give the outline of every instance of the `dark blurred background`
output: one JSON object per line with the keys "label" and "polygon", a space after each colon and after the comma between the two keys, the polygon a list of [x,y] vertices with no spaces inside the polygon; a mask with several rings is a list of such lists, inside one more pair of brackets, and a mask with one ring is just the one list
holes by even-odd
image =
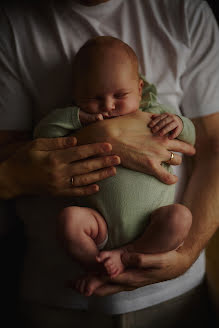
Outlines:
{"label": "dark blurred background", "polygon": [[219,13],[218,4],[218,0],[207,0],[207,1],[211,8],[217,20],[218,24],[219,24]]}

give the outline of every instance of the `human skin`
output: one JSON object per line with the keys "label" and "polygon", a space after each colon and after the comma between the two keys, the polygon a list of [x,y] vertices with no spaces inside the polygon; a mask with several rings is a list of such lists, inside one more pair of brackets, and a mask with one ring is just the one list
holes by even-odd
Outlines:
{"label": "human skin", "polygon": [[[121,41],[111,37],[96,37],[86,43],[79,51],[73,64],[73,70],[75,79],[77,84],[73,90],[74,102],[80,109],[79,115],[83,111],[84,125],[92,123],[91,117],[94,116],[94,123],[100,115],[102,119],[114,118],[136,112],[139,108],[142,94],[143,80],[139,78],[137,57],[128,46]],[[99,253],[92,240],[95,239],[95,244],[101,244],[106,237],[107,229],[103,218],[96,211],[96,215],[92,209],[87,209],[76,207],[72,207],[64,210],[59,220],[59,229],[62,239],[64,234],[64,244],[68,252],[76,259],[83,263],[86,267],[93,266],[95,262],[95,258]],[[162,237],[166,240],[162,245],[161,241],[161,234],[156,238],[157,227],[148,231],[141,241],[132,243],[130,247],[125,247],[109,252],[101,252],[100,255],[109,275],[112,276],[112,271],[109,267],[112,262],[118,274],[124,271],[124,266],[121,260],[121,255],[126,251],[139,251],[143,253],[155,253],[162,248],[163,252],[177,247],[176,237],[180,245],[187,234],[188,229],[183,226],[180,230],[179,223],[175,224],[174,217],[179,217],[181,212],[182,223],[188,222],[185,210],[180,212],[182,205],[176,206],[179,209],[175,212],[174,205],[168,210],[163,209],[159,213],[161,222],[157,221],[157,226],[162,227],[163,218],[167,219],[174,232],[170,238],[170,231],[163,230]],[[161,115],[153,115],[154,120],[150,124],[153,131],[161,133],[167,131],[163,135],[173,131],[178,136],[182,130],[183,126],[181,119],[175,115],[169,115],[169,113]],[[152,234],[156,242],[147,243],[148,237]],[[80,281],[80,286],[84,286],[85,278]],[[92,286],[89,286],[90,290],[89,297],[92,292]],[[81,289],[76,282],[77,290]],[[85,114],[89,114],[87,121]],[[78,227],[78,219],[81,225]],[[164,226],[167,227],[167,221]],[[89,234],[86,233],[88,228]]]}
{"label": "human skin", "polygon": [[[98,191],[89,189],[93,186],[86,186],[90,178],[95,165],[84,161],[85,169],[91,171],[91,173],[78,176],[75,180],[78,185],[72,187],[69,182],[69,178],[72,174],[71,165],[66,165],[66,160],[71,161],[72,150],[75,150],[75,137],[47,139],[40,139],[26,142],[22,140],[20,148],[18,142],[13,142],[13,132],[7,132],[11,145],[9,150],[5,137],[1,149],[5,151],[7,159],[0,164],[0,194],[2,199],[10,199],[21,195],[36,194],[43,194],[48,193],[63,196],[70,196],[75,195],[75,190],[80,196]],[[94,142],[86,147],[85,154],[89,154],[93,148],[102,155],[106,150],[98,151],[99,147],[103,147],[103,141],[108,153],[112,150],[111,145],[114,153],[119,154],[122,164],[131,169],[155,175],[168,183],[174,183],[176,178],[172,175],[168,174],[166,170],[162,171],[160,163],[169,159],[169,150],[183,152],[191,155],[194,154],[194,148],[190,145],[177,140],[170,140],[165,137],[154,137],[147,126],[150,120],[150,114],[138,111],[135,113],[115,118],[112,120],[105,120],[95,123],[84,128],[83,135],[80,136],[80,131],[77,133],[78,145]],[[145,267],[148,264],[146,255],[138,254],[137,258],[136,269],[133,271],[127,270],[121,275],[115,278],[116,286],[108,282],[99,289],[94,292],[98,295],[106,295],[142,286],[151,282],[160,280],[171,279],[173,274],[181,273],[182,264],[187,266],[187,253],[184,258],[180,257],[181,263],[178,258],[176,264],[174,261],[175,255],[171,256],[169,260],[169,268],[173,264],[172,270],[166,274],[166,268],[160,268],[158,276],[156,269],[149,281],[141,263],[146,262]],[[97,170],[93,177],[93,182],[99,178],[99,170]],[[164,255],[161,256],[157,255],[156,260],[158,264],[162,261]],[[174,160],[180,162],[180,157],[175,156]],[[107,174],[102,172],[102,178],[106,177]],[[16,134],[16,140],[18,140],[18,131]],[[95,144],[99,141],[101,144]],[[81,189],[81,183],[84,187]],[[25,133],[21,133],[22,137]]]}
{"label": "human skin", "polygon": [[[219,139],[218,135],[219,123],[219,113],[215,113],[204,117],[193,119],[196,129],[197,136],[196,147],[197,153],[192,159],[192,163],[191,176],[183,198],[183,204],[189,208],[193,215],[193,222],[187,238],[184,242],[183,246],[176,250],[160,254],[143,254],[137,253],[123,255],[123,260],[127,266],[134,267],[127,270],[115,278],[104,277],[106,283],[94,291],[94,295],[104,296],[124,291],[132,290],[147,285],[175,278],[187,271],[198,257],[200,253],[205,247],[219,226],[218,200],[219,194],[219,175],[218,171],[219,159]],[[91,275],[87,281],[87,285],[92,284],[99,283],[98,278]],[[74,287],[74,282],[69,282],[69,286]]]}
{"label": "human skin", "polygon": [[[109,143],[104,142],[76,147],[77,140],[73,137],[50,139],[39,139],[31,141],[29,133],[14,131],[0,131],[0,137],[1,143],[0,147],[1,151],[0,168],[0,199],[11,199],[23,195],[35,195],[44,194],[70,196],[82,196],[92,194],[98,191],[99,187],[95,182],[116,174],[116,170],[114,166],[119,164],[120,160],[118,156],[111,155],[112,147]],[[70,182],[71,176],[74,176],[73,185]],[[93,156],[95,158],[86,158]]]}
{"label": "human skin", "polygon": [[[160,254],[132,254],[123,259],[127,264],[136,267],[127,270],[116,278],[110,279],[106,276],[106,283],[95,291],[94,294],[104,296],[128,290],[132,290],[143,286],[171,279],[183,274],[192,264],[197,258],[219,226],[219,212],[217,203],[219,198],[219,174],[218,170],[219,160],[219,139],[218,135],[219,123],[219,113],[194,119],[193,122],[195,124],[197,136],[196,141],[196,156],[192,158],[192,170],[189,182],[183,198],[183,202],[191,211],[193,215],[193,223],[188,236],[182,247],[178,250]],[[87,0],[81,0],[80,2],[85,5],[96,5],[100,3],[109,1]],[[130,136],[123,152],[124,158],[126,157],[126,147],[130,149],[135,149],[135,146]],[[158,170],[158,164],[152,155],[152,161],[148,158],[153,169]],[[142,169],[142,158],[138,153],[137,157],[141,165],[137,165]],[[160,144],[169,144],[168,140],[161,138]],[[113,134],[111,138],[113,143],[118,135]],[[117,132],[122,139],[123,135],[118,128]],[[139,135],[139,139],[140,143],[145,139]],[[68,284],[74,289],[74,281]],[[132,168],[136,170],[136,164],[131,164]],[[163,148],[159,150],[164,154]],[[167,182],[170,178],[165,176]],[[95,277],[90,278],[95,280]],[[178,140],[171,140],[172,142]]]}
{"label": "human skin", "polygon": [[[197,257],[200,251],[206,244],[218,226],[217,218],[217,199],[219,190],[217,173],[218,161],[218,144],[217,133],[219,124],[215,125],[216,119],[211,120],[208,116],[195,122],[199,132],[198,140],[202,145],[198,145],[199,150],[198,161],[195,161],[195,167],[185,199],[185,204],[189,204],[195,218],[191,232],[184,246],[177,252],[172,252],[161,255],[150,255],[135,254],[134,258],[126,259],[126,261],[137,266],[136,270],[128,270],[113,280],[116,285],[108,283],[96,291],[96,295],[105,295],[132,289],[155,282],[170,279],[183,273]],[[62,194],[63,184],[56,178],[53,183],[53,187],[48,189],[49,179],[40,180],[40,188],[37,184],[42,172],[52,171],[55,177],[64,163],[58,159],[65,148],[71,149],[74,145],[74,138],[58,138],[55,142],[47,139],[34,142],[27,138],[27,142],[19,149],[19,143],[15,143],[17,137],[10,146],[10,151],[2,145],[7,154],[7,160],[1,163],[0,168],[1,173],[0,194],[2,198],[10,198],[27,193],[38,192],[38,190],[52,192],[49,189],[54,189],[56,194]],[[149,123],[150,115],[146,113],[127,115],[123,122],[116,118],[113,123],[109,121],[98,122],[100,130],[104,133],[99,138],[106,137],[105,141],[110,140],[113,147],[113,152],[118,152],[125,165],[145,173],[152,173],[167,183],[174,183],[177,179],[160,171],[160,163],[169,159],[169,151],[178,151],[190,155],[194,154],[194,148],[176,140],[167,140],[167,138],[156,138],[151,135],[144,125]],[[214,142],[213,150],[214,156],[208,153],[208,148],[203,146],[202,141],[206,137],[207,146],[211,145],[210,140]],[[73,194],[73,190],[64,185],[68,195]],[[145,270],[153,263],[157,270]],[[174,164],[180,164],[180,157],[175,156]],[[200,188],[206,185],[201,197],[199,194]],[[93,129],[94,133],[94,125],[88,127],[87,133]],[[144,149],[145,139],[150,146]],[[209,172],[208,179],[203,179],[207,171]],[[97,141],[99,135],[93,135],[93,139]],[[134,126],[129,129],[131,119]],[[208,157],[208,162],[204,160],[206,153]],[[63,177],[70,171],[64,171]],[[198,235],[199,242],[195,243]],[[14,155],[14,149],[18,150]],[[211,134],[211,129],[215,132]],[[82,141],[78,139],[80,145]],[[204,128],[202,133],[202,124]]]}
{"label": "human skin", "polygon": [[79,51],[73,66],[74,75],[77,82],[73,89],[73,96],[75,104],[79,107],[82,112],[93,115],[100,115],[102,119],[115,117],[129,114],[134,112],[139,108],[142,92],[143,84],[143,80],[139,78],[137,59],[129,54],[128,51],[132,53],[132,49],[119,40],[111,37],[102,37],[91,39],[88,46],[84,45]]}
{"label": "human skin", "polygon": [[[143,80],[139,76],[139,68],[137,56],[129,46],[120,40],[109,36],[101,36],[90,40],[84,44],[77,54],[73,66],[74,75],[77,82],[73,89],[73,94],[74,102],[80,109],[79,116],[82,126],[90,124],[100,120],[112,118],[125,115],[136,112],[139,108],[142,97],[142,92],[144,84]],[[151,121],[148,126],[151,128],[152,133],[162,136],[167,135],[169,139],[173,139],[179,136],[183,128],[182,120],[176,115],[170,113],[152,114]]]}
{"label": "human skin", "polygon": [[[109,155],[116,154],[120,157],[123,166],[134,170],[153,175],[165,183],[174,184],[178,178],[164,170],[160,164],[169,160],[170,156],[170,151],[182,152],[188,155],[193,155],[195,151],[192,146],[177,140],[170,140],[167,138],[154,137],[147,126],[150,120],[151,114],[138,112],[120,117],[95,123],[84,128],[83,135],[80,132],[76,133],[77,141],[78,146],[88,144],[85,148],[80,149],[75,147],[76,141],[75,137],[41,139],[31,140],[30,133],[26,133],[17,131],[0,131],[1,149],[0,176],[0,199],[10,199],[24,195],[34,195],[45,194],[65,196],[81,196],[90,194],[98,191],[98,186],[95,182],[113,175],[116,173],[114,166],[113,161],[117,160],[117,165],[119,160]],[[79,171],[75,170],[71,162],[73,151],[75,155],[79,152],[79,159],[84,158],[83,165],[86,172],[82,172],[79,165]],[[171,165],[179,165],[181,162],[181,156],[175,155]],[[96,158],[86,161],[86,157],[91,156],[92,151]],[[74,185],[70,185],[70,178],[74,175]]]}

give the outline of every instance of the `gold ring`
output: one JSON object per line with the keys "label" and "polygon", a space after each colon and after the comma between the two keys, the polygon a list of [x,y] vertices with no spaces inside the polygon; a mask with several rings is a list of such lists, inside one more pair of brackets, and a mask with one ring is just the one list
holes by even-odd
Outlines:
{"label": "gold ring", "polygon": [[70,180],[71,185],[75,184],[74,183],[74,178],[72,176]]}
{"label": "gold ring", "polygon": [[170,164],[172,160],[174,157],[174,153],[172,151],[171,154],[170,159],[166,162]]}

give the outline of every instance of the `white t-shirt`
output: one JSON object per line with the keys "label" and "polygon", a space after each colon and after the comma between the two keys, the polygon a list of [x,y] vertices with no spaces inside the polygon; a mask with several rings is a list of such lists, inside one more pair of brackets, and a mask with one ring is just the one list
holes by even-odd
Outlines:
{"label": "white t-shirt", "polygon": [[[67,106],[72,99],[72,82],[71,63],[75,54],[85,41],[97,35],[109,35],[122,39],[134,49],[139,59],[141,73],[146,76],[148,81],[156,85],[161,102],[175,107],[178,112],[191,118],[218,112],[219,96],[219,40],[217,24],[206,2],[198,0],[111,0],[93,7],[87,7],[72,1],[49,1],[45,4],[28,5],[24,8],[8,8],[0,13],[0,130],[29,130],[47,113],[54,108]],[[24,222],[28,240],[28,249],[25,257],[21,291],[21,299],[32,300],[47,304],[72,308],[95,308],[107,313],[118,314],[141,309],[161,302],[179,295],[198,285],[202,281],[205,270],[204,253],[184,275],[172,280],[102,298],[96,297],[85,298],[64,287],[65,280],[75,277],[81,270],[64,252],[55,239],[55,219],[59,210],[67,204],[66,200],[42,197],[22,197],[17,202],[17,213]],[[180,199],[186,180],[185,164],[175,169],[176,174],[180,177],[177,189],[176,199]]]}

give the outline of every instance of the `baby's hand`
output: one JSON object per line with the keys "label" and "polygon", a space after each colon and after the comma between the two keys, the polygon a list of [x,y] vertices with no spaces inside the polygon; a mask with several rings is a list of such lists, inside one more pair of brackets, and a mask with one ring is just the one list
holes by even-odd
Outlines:
{"label": "baby's hand", "polygon": [[99,114],[92,114],[85,112],[84,111],[80,109],[79,114],[79,118],[82,125],[87,125],[98,121],[103,120],[103,115],[98,113]]}
{"label": "baby's hand", "polygon": [[177,115],[169,113],[165,113],[161,114],[153,114],[150,122],[147,126],[151,128],[152,133],[156,133],[160,135],[161,136],[167,135],[168,134],[169,139],[173,139],[177,137],[181,132],[183,128],[183,123],[181,119]]}

